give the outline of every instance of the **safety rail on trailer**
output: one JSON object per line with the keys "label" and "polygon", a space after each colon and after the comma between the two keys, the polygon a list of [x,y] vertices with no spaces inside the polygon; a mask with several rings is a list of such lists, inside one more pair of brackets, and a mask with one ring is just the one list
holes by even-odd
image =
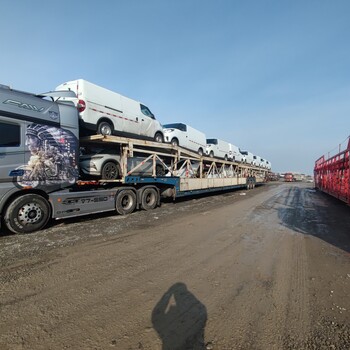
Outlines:
{"label": "safety rail on trailer", "polygon": [[[131,182],[126,179],[134,174],[134,172],[144,163],[151,160],[153,164],[152,176],[156,178],[156,162],[160,162],[166,170],[168,177],[191,178],[192,184],[197,183],[192,179],[230,179],[234,178],[241,179],[254,178],[254,183],[261,183],[266,181],[267,169],[255,166],[251,164],[235,162],[217,158],[205,157],[181,147],[169,144],[115,136],[92,135],[81,139],[81,145],[96,144],[114,144],[120,148],[121,160],[121,170],[122,176],[120,180],[111,180],[108,182],[120,182],[124,183]],[[144,157],[142,162],[133,168],[128,169],[128,158],[134,157],[134,154]],[[199,188],[203,188],[203,181],[197,181]],[[211,180],[212,187],[216,186],[217,182]],[[231,186],[233,181],[227,181],[227,186]],[[107,182],[105,179],[99,182]],[[238,181],[236,184],[243,184]],[[222,184],[222,180],[219,186],[219,188]]]}
{"label": "safety rail on trailer", "polygon": [[346,149],[331,157],[326,158],[325,156],[320,157],[315,163],[314,173],[315,181],[315,187],[320,190],[341,200],[350,205],[350,138],[349,138]]}

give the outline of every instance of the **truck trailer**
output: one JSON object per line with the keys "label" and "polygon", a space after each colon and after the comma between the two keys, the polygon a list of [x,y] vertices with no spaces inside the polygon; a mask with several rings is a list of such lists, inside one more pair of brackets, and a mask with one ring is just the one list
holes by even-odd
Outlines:
{"label": "truck trailer", "polygon": [[[239,188],[251,189],[265,182],[267,177],[267,170],[259,167],[215,158],[205,157],[182,147],[166,143],[108,135],[80,136],[78,111],[72,99],[76,97],[74,91],[55,91],[37,95],[12,89],[0,85],[0,211],[2,227],[14,233],[29,233],[44,228],[50,219],[61,219],[109,211],[124,215],[128,214],[137,209],[150,210],[161,204],[161,198],[168,197],[173,198],[224,191]],[[91,146],[114,147],[120,151],[120,178],[111,180],[83,178],[79,166],[80,147]],[[152,172],[146,176],[140,176],[138,170],[143,164],[152,161]],[[163,175],[159,176],[156,169],[161,162],[165,170]],[[143,161],[133,163],[134,156]]]}
{"label": "truck trailer", "polygon": [[349,137],[346,149],[330,157],[323,156],[316,160],[314,170],[314,174],[315,188],[339,199],[350,205],[350,139]]}

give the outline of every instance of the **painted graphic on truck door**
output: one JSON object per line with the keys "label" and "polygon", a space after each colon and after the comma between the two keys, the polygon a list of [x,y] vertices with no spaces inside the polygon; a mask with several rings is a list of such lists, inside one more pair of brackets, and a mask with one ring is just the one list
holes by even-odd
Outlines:
{"label": "painted graphic on truck door", "polygon": [[55,127],[35,123],[27,125],[26,131],[26,145],[30,153],[28,163],[16,169],[14,179],[15,185],[21,188],[29,186],[35,188],[43,188],[47,189],[48,186],[59,187],[65,184],[73,184],[78,177],[78,140],[70,131]]}

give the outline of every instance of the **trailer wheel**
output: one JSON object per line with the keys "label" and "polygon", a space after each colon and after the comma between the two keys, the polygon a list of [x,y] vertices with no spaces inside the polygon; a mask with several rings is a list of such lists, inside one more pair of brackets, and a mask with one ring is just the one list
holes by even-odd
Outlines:
{"label": "trailer wheel", "polygon": [[159,199],[158,196],[159,196],[157,191],[153,188],[147,188],[142,192],[141,199],[141,205],[142,209],[146,210],[150,210],[154,209],[157,205]]}
{"label": "trailer wheel", "polygon": [[111,123],[110,123],[106,121],[101,121],[98,125],[97,129],[97,133],[99,134],[106,135],[112,135],[113,131],[113,127],[112,127]]}
{"label": "trailer wheel", "polygon": [[36,194],[28,194],[15,198],[7,207],[4,216],[4,222],[8,230],[17,234],[24,234],[33,232],[42,229],[46,225],[50,218],[51,212],[51,207],[47,200],[41,196]]}
{"label": "trailer wheel", "polygon": [[116,201],[116,210],[119,214],[124,215],[130,214],[131,213],[135,210],[137,202],[136,199],[136,195],[134,191],[130,190],[122,190],[117,194]]}

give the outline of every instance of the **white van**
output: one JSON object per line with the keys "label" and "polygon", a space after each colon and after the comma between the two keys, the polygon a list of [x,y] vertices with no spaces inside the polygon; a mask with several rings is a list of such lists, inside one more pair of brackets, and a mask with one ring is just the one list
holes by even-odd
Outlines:
{"label": "white van", "polygon": [[244,150],[239,150],[242,156],[242,162],[249,164],[254,164],[254,156],[251,152]]}
{"label": "white van", "polygon": [[253,156],[254,160],[253,164],[259,167],[264,167],[264,161],[265,163],[264,159],[263,159],[259,156],[255,155]]}
{"label": "white van", "polygon": [[270,163],[267,159],[266,161],[266,168],[269,170],[271,170],[272,167],[271,162]]}
{"label": "white van", "polygon": [[236,162],[243,162],[244,157],[243,156],[240,151],[238,147],[230,143],[230,152],[229,159]]}
{"label": "white van", "polygon": [[174,123],[170,124],[167,124],[163,126],[165,142],[170,143],[175,146],[180,146],[195,152],[202,156],[206,147],[206,135],[203,133],[188,125],[181,123]]}
{"label": "white van", "polygon": [[[230,156],[231,150],[230,144],[228,142],[218,139],[207,139],[206,142],[207,143],[206,150],[206,154],[211,157],[216,157],[228,160]],[[232,160],[232,155],[231,158]]]}
{"label": "white van", "polygon": [[98,134],[109,135],[113,134],[130,137],[151,139],[160,142],[164,142],[163,130],[161,124],[155,118],[151,111],[144,105],[136,101],[91,83],[82,79],[66,82],[56,87],[56,91],[69,90],[75,92],[78,98],[78,106],[81,126],[86,129],[92,130]]}

